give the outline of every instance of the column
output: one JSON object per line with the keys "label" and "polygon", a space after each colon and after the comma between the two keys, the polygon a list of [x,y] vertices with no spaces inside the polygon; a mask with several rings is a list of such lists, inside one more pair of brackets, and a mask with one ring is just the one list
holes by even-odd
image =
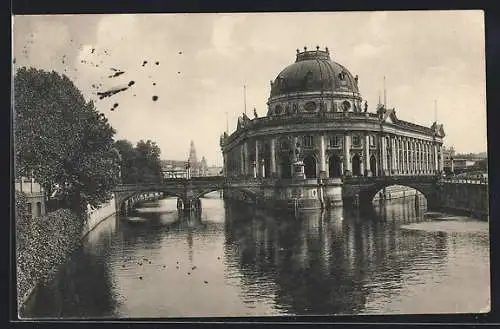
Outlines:
{"label": "column", "polygon": [[264,178],[266,177],[265,166],[265,161],[266,160],[262,159],[260,161],[260,175],[263,179]]}
{"label": "column", "polygon": [[255,178],[260,175],[259,170],[260,166],[259,155],[259,141],[257,140],[255,140],[255,172],[254,176]]}
{"label": "column", "polygon": [[410,138],[409,143],[409,174],[413,175],[414,173],[414,147],[413,140],[414,139]]}
{"label": "column", "polygon": [[427,145],[427,141],[424,141],[423,143],[424,161],[424,173],[427,174],[428,174],[428,160]]}
{"label": "column", "polygon": [[275,147],[275,138],[272,138],[270,142],[270,154],[271,168],[271,175],[276,175],[276,166]]}
{"label": "column", "polygon": [[244,162],[243,166],[244,170],[243,174],[246,176],[250,174],[250,167],[248,153],[248,143],[246,140],[243,145]]}
{"label": "column", "polygon": [[416,150],[417,158],[416,156],[417,161],[416,162],[416,170],[417,174],[421,175],[421,155],[420,142],[418,139],[416,142]]}
{"label": "column", "polygon": [[320,177],[322,177],[321,171],[322,173],[323,171],[326,178],[326,169],[325,150],[325,137],[322,133],[319,137],[320,139]]}
{"label": "column", "polygon": [[226,177],[228,176],[228,157],[227,153],[223,153],[223,176]]}
{"label": "column", "polygon": [[245,174],[245,159],[244,148],[242,144],[240,147],[240,176],[244,176]]}
{"label": "column", "polygon": [[386,139],[384,135],[382,135],[380,139],[381,139],[381,143],[380,144],[381,150],[380,155],[381,159],[380,164],[381,162],[381,171],[383,174],[384,175],[386,174],[387,166],[387,146]]}
{"label": "column", "polygon": [[433,169],[434,173],[437,173],[438,167],[438,159],[437,155],[438,153],[437,144],[434,144],[433,147],[433,155],[434,159],[433,164],[434,165]]}
{"label": "column", "polygon": [[405,136],[404,141],[404,153],[403,151],[404,157],[404,170],[405,174],[409,174],[409,142],[407,138]]}
{"label": "column", "polygon": [[397,175],[399,175],[400,170],[399,165],[399,149],[400,151],[399,144],[399,137],[395,137],[394,140],[394,146],[395,150],[394,151],[396,155],[394,162],[396,168],[394,168],[395,171],[393,172]]}
{"label": "column", "polygon": [[369,134],[366,134],[365,136],[363,157],[364,169],[365,167],[366,176],[369,176],[373,173],[370,173],[369,158],[370,160],[369,147]]}
{"label": "column", "polygon": [[344,162],[343,160],[344,166],[344,171],[348,171],[351,172],[352,170],[351,166],[350,151],[350,136],[346,133],[344,136],[343,150],[344,152]]}
{"label": "column", "polygon": [[442,143],[439,147],[439,152],[440,156],[439,163],[439,171],[442,172],[443,172],[444,168],[444,160],[443,151],[443,147]]}
{"label": "column", "polygon": [[396,152],[396,141],[394,137],[391,137],[391,167],[392,173],[394,176],[397,172]]}

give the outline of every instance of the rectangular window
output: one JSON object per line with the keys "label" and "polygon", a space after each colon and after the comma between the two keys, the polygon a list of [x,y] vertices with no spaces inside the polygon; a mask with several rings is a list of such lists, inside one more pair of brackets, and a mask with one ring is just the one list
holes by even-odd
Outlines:
{"label": "rectangular window", "polygon": [[372,135],[370,135],[369,138],[369,145],[370,147],[374,147],[376,146],[375,143],[375,137]]}
{"label": "rectangular window", "polygon": [[360,136],[354,135],[356,136],[353,136],[352,140],[352,144],[354,147],[358,147],[361,146],[361,140]]}
{"label": "rectangular window", "polygon": [[331,148],[335,148],[340,147],[341,143],[341,141],[340,136],[331,136],[329,140],[329,147]]}
{"label": "rectangular window", "polygon": [[312,148],[314,145],[313,140],[313,136],[304,136],[303,141],[305,149],[306,148]]}

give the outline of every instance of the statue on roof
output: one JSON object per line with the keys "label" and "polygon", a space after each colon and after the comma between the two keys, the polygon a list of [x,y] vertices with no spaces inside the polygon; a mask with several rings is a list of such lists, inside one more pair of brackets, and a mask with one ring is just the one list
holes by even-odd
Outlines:
{"label": "statue on roof", "polygon": [[364,111],[366,114],[368,107],[368,105],[366,100],[365,99],[364,107]]}
{"label": "statue on roof", "polygon": [[254,118],[258,118],[258,115],[255,106],[253,110],[254,116]]}

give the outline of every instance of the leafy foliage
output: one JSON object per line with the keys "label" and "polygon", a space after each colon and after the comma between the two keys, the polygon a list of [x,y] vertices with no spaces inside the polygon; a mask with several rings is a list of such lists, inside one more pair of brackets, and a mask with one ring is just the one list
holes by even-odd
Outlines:
{"label": "leafy foliage", "polygon": [[25,297],[36,284],[48,282],[54,275],[59,265],[63,264],[72,251],[78,247],[82,228],[82,222],[77,219],[76,215],[65,209],[61,209],[41,217],[32,219],[30,214],[27,213],[26,206],[27,199],[24,193],[16,191],[15,217],[16,221],[16,255],[17,277],[17,290],[19,299]]}
{"label": "leafy foliage", "polygon": [[126,184],[143,183],[157,182],[162,179],[160,156],[160,149],[155,142],[148,140],[146,141],[140,140],[135,147],[128,141],[124,140],[120,140],[115,143],[115,147],[121,155],[121,168],[122,182]]}
{"label": "leafy foliage", "polygon": [[95,206],[109,199],[109,190],[118,183],[118,158],[112,147],[115,132],[104,115],[96,110],[93,102],[86,102],[82,94],[66,76],[61,76],[57,73],[23,67],[18,70],[14,78],[14,107],[15,117],[14,126],[17,175],[33,176],[49,193],[56,183],[63,189],[63,193],[73,202],[74,210],[81,211],[88,202]]}

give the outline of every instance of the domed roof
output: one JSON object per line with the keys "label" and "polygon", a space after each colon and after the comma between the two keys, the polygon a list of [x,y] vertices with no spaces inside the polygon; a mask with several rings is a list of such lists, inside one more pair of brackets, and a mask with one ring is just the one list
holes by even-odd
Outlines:
{"label": "domed roof", "polygon": [[313,51],[307,51],[306,47],[302,53],[297,50],[296,61],[280,72],[272,84],[271,89],[271,97],[279,96],[290,93],[302,92],[323,91],[354,92],[358,93],[357,80],[346,68],[330,59],[328,48],[324,51],[317,48]]}

